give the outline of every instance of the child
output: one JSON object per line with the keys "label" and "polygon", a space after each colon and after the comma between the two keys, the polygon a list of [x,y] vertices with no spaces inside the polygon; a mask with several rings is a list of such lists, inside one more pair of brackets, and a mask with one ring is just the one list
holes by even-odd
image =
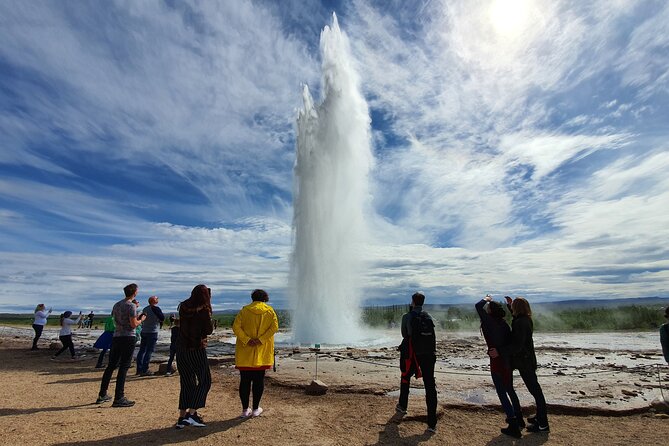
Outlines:
{"label": "child", "polygon": [[170,352],[167,366],[165,376],[170,376],[173,374],[174,370],[172,366],[176,351],[177,347],[177,343],[179,338],[179,319],[175,317],[172,321],[171,333]]}

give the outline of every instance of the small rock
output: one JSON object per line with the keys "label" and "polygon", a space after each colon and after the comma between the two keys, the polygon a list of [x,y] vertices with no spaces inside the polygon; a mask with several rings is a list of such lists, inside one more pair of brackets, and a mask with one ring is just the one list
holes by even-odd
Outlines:
{"label": "small rock", "polygon": [[638,396],[638,393],[634,391],[630,391],[625,389],[623,389],[620,391],[624,394],[623,395],[634,397],[634,396]]}
{"label": "small rock", "polygon": [[663,413],[658,413],[654,415],[654,418],[661,419],[669,419],[669,414]]}
{"label": "small rock", "polygon": [[310,384],[305,388],[305,393],[309,395],[323,395],[327,393],[328,387],[326,384],[319,380],[312,380]]}
{"label": "small rock", "polygon": [[603,356],[595,356],[595,359],[599,359],[602,360],[606,358]]}

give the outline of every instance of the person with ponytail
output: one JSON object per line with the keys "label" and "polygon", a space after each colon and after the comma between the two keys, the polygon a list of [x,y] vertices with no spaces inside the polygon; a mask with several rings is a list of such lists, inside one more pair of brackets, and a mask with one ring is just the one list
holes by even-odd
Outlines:
{"label": "person with ponytail", "polygon": [[59,334],[59,338],[63,346],[51,359],[53,360],[66,350],[70,349],[71,359],[76,359],[74,345],[72,339],[72,326],[78,324],[83,316],[81,311],[76,319],[70,319],[72,312],[70,311],[65,311],[60,317],[60,322],[61,328]]}
{"label": "person with ponytail", "polygon": [[177,364],[180,380],[179,409],[179,417],[175,425],[176,429],[182,429],[188,426],[206,427],[206,424],[196,410],[205,407],[207,395],[211,387],[211,375],[206,351],[207,343],[207,336],[213,332],[211,298],[211,290],[205,285],[201,284],[194,287],[189,298],[179,304],[178,308],[180,323],[179,339],[176,352]]}
{"label": "person with ponytail", "polygon": [[47,318],[52,312],[51,307],[47,312],[44,304],[38,304],[34,311],[34,322],[32,326],[35,332],[35,334],[31,350],[38,350],[37,344],[42,334],[44,326],[47,324]]}

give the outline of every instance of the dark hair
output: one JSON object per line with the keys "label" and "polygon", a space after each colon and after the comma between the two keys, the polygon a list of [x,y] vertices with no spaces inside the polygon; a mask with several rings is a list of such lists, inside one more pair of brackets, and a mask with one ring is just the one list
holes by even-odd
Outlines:
{"label": "dark hair", "polygon": [[60,323],[61,327],[63,325],[63,321],[65,318],[69,318],[72,314],[72,312],[70,311],[65,311],[65,312],[61,314],[60,319]]}
{"label": "dark hair", "polygon": [[505,311],[502,306],[498,302],[490,301],[489,304],[490,314],[493,318],[497,318],[502,319],[504,318],[506,314]]}
{"label": "dark hair", "polygon": [[251,297],[253,301],[267,302],[269,300],[269,296],[267,292],[261,289],[256,289],[252,292]]}
{"label": "dark hair", "polygon": [[424,294],[420,293],[421,292],[417,292],[412,295],[412,302],[417,306],[421,306],[424,304],[425,298]]}
{"label": "dark hair", "polygon": [[131,283],[123,288],[125,296],[126,297],[131,297],[137,290],[138,289],[138,285],[134,283]]}
{"label": "dark hair", "polygon": [[665,315],[663,315],[667,318],[669,318],[669,305],[665,310]]}
{"label": "dark hair", "polygon": [[211,302],[211,297],[210,290],[205,284],[201,284],[194,287],[189,298],[181,304],[188,309],[199,310],[205,307],[210,312],[212,311]]}

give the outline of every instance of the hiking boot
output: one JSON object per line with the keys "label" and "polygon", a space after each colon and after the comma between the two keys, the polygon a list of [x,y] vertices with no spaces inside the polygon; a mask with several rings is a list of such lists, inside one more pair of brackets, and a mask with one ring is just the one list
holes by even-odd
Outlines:
{"label": "hiking boot", "polygon": [[190,425],[190,424],[187,420],[186,422],[186,417],[179,417],[177,423],[175,424],[175,428],[178,429],[182,429]]}
{"label": "hiking boot", "polygon": [[98,396],[98,397],[95,404],[101,404],[112,400],[112,397],[108,395],[103,395],[105,396]]}
{"label": "hiking boot", "polygon": [[252,410],[251,408],[247,408],[243,410],[240,416],[240,418],[247,418],[251,416],[252,414]]}
{"label": "hiking boot", "polygon": [[407,414],[407,410],[404,408],[399,404],[397,404],[395,409],[397,410],[395,411],[403,416]]}
{"label": "hiking boot", "polygon": [[134,406],[135,402],[135,401],[128,400],[126,397],[122,397],[122,398],[118,400],[114,400],[112,404],[112,407],[130,407]]}
{"label": "hiking boot", "polygon": [[540,433],[546,433],[550,432],[550,429],[548,423],[546,423],[543,425],[537,423],[535,424],[531,424],[525,429],[529,432]]}
{"label": "hiking boot", "polygon": [[515,418],[513,419],[509,419],[508,421],[508,425],[506,428],[502,428],[500,429],[501,433],[515,438],[521,438],[522,434],[517,420]]}
{"label": "hiking boot", "polygon": [[263,409],[261,407],[257,407],[259,408],[253,410],[252,415],[252,417],[258,417],[263,413]]}

